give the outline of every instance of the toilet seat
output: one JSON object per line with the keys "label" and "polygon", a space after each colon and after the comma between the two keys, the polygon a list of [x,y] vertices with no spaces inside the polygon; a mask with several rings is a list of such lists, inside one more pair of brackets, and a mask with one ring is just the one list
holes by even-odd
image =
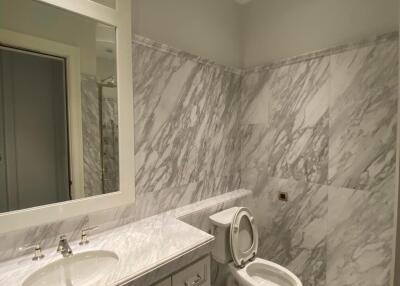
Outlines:
{"label": "toilet seat", "polygon": [[270,261],[258,258],[256,258],[258,247],[258,233],[254,218],[251,213],[247,208],[242,207],[237,209],[233,217],[230,230],[230,249],[233,260],[229,265],[230,270],[241,285],[248,286],[302,286],[302,284],[298,277],[284,267]]}
{"label": "toilet seat", "polygon": [[251,213],[250,210],[244,207],[240,207],[242,208],[238,208],[233,218],[231,223],[230,234],[230,248],[232,257],[235,265],[239,267],[244,267],[248,261],[252,260],[256,257],[258,248],[258,233],[254,218]]}

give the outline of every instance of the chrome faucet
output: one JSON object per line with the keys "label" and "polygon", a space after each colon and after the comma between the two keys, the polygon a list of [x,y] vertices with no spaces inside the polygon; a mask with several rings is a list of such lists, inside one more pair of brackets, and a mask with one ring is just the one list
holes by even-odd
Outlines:
{"label": "chrome faucet", "polygon": [[60,238],[59,243],[57,248],[57,252],[62,254],[63,257],[69,257],[73,255],[72,249],[71,248],[69,244],[65,235],[61,235]]}

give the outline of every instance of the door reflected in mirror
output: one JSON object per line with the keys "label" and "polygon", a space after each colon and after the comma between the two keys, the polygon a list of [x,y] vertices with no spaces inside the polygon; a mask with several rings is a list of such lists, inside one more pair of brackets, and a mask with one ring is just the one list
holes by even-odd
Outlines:
{"label": "door reflected in mirror", "polygon": [[0,213],[115,192],[119,190],[118,114],[116,62],[116,37],[115,28],[76,14],[35,1],[17,0],[0,0]]}

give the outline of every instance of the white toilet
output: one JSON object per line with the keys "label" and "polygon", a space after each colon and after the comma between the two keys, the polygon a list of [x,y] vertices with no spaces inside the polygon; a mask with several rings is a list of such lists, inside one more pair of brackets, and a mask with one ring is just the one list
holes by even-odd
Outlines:
{"label": "white toilet", "polygon": [[224,264],[229,263],[229,268],[238,283],[243,286],[302,286],[301,281],[291,272],[287,269],[275,263],[262,259],[256,257],[258,248],[258,233],[254,218],[248,209],[243,207],[234,207],[215,214],[210,217],[213,227],[213,233],[215,237],[215,245],[212,251],[213,258],[218,262]]}

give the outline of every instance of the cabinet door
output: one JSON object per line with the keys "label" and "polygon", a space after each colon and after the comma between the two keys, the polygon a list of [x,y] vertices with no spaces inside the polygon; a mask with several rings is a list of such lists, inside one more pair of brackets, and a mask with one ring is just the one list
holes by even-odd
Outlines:
{"label": "cabinet door", "polygon": [[169,277],[153,285],[154,286],[171,286],[171,277]]}
{"label": "cabinet door", "polygon": [[208,256],[200,260],[185,268],[172,276],[172,286],[210,286],[210,257]]}

